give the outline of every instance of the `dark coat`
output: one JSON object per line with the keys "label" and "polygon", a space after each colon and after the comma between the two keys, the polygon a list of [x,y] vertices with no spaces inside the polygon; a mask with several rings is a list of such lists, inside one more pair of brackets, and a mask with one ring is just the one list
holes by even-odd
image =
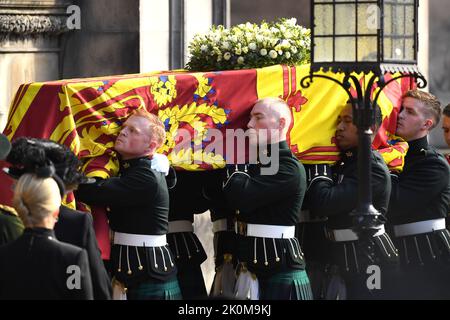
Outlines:
{"label": "dark coat", "polygon": [[[88,257],[85,250],[56,240],[53,230],[41,228],[33,229],[25,229],[24,234],[16,240],[0,248],[0,300],[7,299],[34,300],[54,300],[58,299],[69,300],[93,300],[93,292]],[[72,279],[77,275],[77,271],[72,271],[69,266],[78,266],[80,271],[79,287],[77,288],[77,281]],[[70,290],[71,285],[76,287]]]}
{"label": "dark coat", "polygon": [[56,237],[60,241],[77,246],[86,250],[89,258],[89,264],[95,300],[106,300],[111,299],[111,280],[107,273],[102,260],[95,235],[92,216],[90,214],[76,211],[61,205],[60,210],[59,219],[54,228]]}

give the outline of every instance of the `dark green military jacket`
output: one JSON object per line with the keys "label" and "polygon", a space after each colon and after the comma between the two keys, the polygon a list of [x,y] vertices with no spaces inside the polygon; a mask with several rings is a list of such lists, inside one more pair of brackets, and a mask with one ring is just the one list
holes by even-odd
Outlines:
{"label": "dark green military jacket", "polygon": [[[151,167],[151,160],[147,157],[143,157],[120,162],[119,176],[103,180],[99,179],[96,183],[80,185],[76,193],[77,200],[93,205],[103,205],[108,207],[109,215],[109,223],[112,230],[117,232],[148,235],[163,235],[168,233],[169,195],[164,173],[154,171]],[[117,245],[113,245],[111,253],[112,274],[127,286],[131,286],[146,280],[149,276],[153,278],[164,280],[175,275],[176,271],[174,256],[167,246],[152,248],[134,247]]]}
{"label": "dark green military jacket", "polygon": [[393,179],[392,184],[392,190],[388,214],[389,224],[402,224],[425,220],[441,218],[445,218],[448,212],[450,199],[450,177],[449,166],[444,156],[428,145],[427,137],[408,142],[409,148],[405,160],[404,170],[398,175],[398,179]]}
{"label": "dark green military jacket", "polygon": [[4,245],[18,238],[23,233],[24,227],[20,219],[14,209],[4,205],[0,205],[0,246]]}
{"label": "dark green military jacket", "polygon": [[[268,151],[272,161],[264,166],[267,168],[272,165],[278,160],[279,166],[275,174],[265,175],[261,174],[262,165],[250,165],[247,172],[236,172],[231,175],[224,186],[223,190],[230,206],[239,211],[237,219],[246,223],[271,225],[294,226],[298,223],[300,211],[306,189],[306,177],[304,167],[293,155],[285,141],[278,143],[279,155],[278,159],[271,153],[274,147],[269,146]],[[288,239],[272,239],[241,236],[238,238],[239,260],[247,263],[248,269],[260,276],[266,276],[284,269],[304,269],[303,253],[296,238]]]}
{"label": "dark green military jacket", "polygon": [[[342,153],[341,159],[332,169],[332,179],[316,179],[309,187],[306,197],[306,203],[312,215],[328,218],[325,224],[328,229],[351,229],[355,226],[353,221],[354,217],[350,215],[357,206],[358,200],[357,148]],[[394,267],[398,265],[398,254],[390,238],[386,233],[366,241],[356,241],[336,242],[328,240],[322,231],[321,236],[314,239],[322,239],[316,246],[316,250],[328,250],[325,254],[314,254],[323,262],[339,266],[341,270],[353,273],[365,272],[367,265],[376,264],[382,266]],[[391,188],[391,181],[388,169],[383,159],[377,151],[371,151],[371,162],[372,172],[371,177],[372,199],[373,205],[384,216],[387,212]]]}
{"label": "dark green military jacket", "polygon": [[[450,199],[450,168],[444,156],[428,145],[427,136],[423,138],[408,142],[409,148],[405,160],[405,165],[402,173],[392,179],[392,191],[388,214],[388,221],[390,226],[447,217]],[[444,229],[432,232],[396,238],[393,239],[400,249],[401,262],[408,267],[413,266],[435,265],[443,261],[450,262],[450,233]],[[443,290],[448,291],[448,286],[444,280]],[[436,274],[442,274],[441,270],[437,269]]]}
{"label": "dark green military jacket", "polygon": [[[307,205],[312,215],[321,217],[328,216],[327,227],[334,229],[343,229],[353,227],[353,222],[350,213],[357,207],[358,199],[357,149],[352,149],[342,154],[341,159],[332,169],[333,181],[324,179],[315,180],[308,189],[307,198]],[[371,161],[372,171],[371,180],[373,203],[374,207],[383,215],[387,212],[391,190],[391,181],[388,169],[382,157],[376,151],[372,151],[371,156]]]}

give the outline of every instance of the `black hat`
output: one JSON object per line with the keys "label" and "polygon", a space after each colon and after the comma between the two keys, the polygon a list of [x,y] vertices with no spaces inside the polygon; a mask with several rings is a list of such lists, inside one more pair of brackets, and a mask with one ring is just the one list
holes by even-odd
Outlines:
{"label": "black hat", "polygon": [[9,141],[5,135],[1,134],[0,135],[0,160],[2,160],[6,159],[7,156],[11,149],[11,145]]}
{"label": "black hat", "polygon": [[50,163],[54,170],[55,174],[63,182],[65,186],[75,186],[81,183],[86,183],[88,180],[81,171],[81,163],[75,154],[68,148],[53,141],[45,139],[29,138],[19,138],[12,143],[12,147],[10,152],[6,159],[12,165],[8,173],[15,178],[19,178],[21,174],[28,172],[38,173],[39,168],[47,168]]}

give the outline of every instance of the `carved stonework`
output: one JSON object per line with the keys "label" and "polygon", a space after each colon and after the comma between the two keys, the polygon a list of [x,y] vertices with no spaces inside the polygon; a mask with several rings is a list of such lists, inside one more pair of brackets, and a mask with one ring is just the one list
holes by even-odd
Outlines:
{"label": "carved stonework", "polygon": [[52,36],[57,35],[68,30],[66,24],[67,16],[67,8],[71,3],[65,0],[46,0],[42,1],[32,0],[24,1],[0,0],[0,40],[32,37],[39,35],[47,35]]}
{"label": "carved stonework", "polygon": [[16,15],[0,15],[0,33],[10,34],[17,35],[23,35],[23,36],[35,34],[58,34],[67,30],[65,17],[46,16]]}

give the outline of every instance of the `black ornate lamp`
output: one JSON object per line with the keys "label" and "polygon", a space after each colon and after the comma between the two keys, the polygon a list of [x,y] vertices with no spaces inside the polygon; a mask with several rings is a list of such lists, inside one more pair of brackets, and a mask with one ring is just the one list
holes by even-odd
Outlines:
{"label": "black ornate lamp", "polygon": [[[352,213],[355,217],[355,232],[373,235],[381,223],[378,218],[380,214],[372,205],[370,152],[371,148],[371,127],[375,122],[374,107],[382,90],[391,82],[404,77],[415,79],[419,88],[426,87],[426,81],[417,68],[418,32],[418,0],[311,0],[312,30],[311,70],[309,75],[301,80],[302,87],[308,88],[315,77],[326,78],[339,84],[348,94],[353,107],[353,118],[359,132],[358,158],[359,198],[357,209]],[[366,88],[362,87],[355,74],[363,73],[371,73]],[[313,73],[321,70],[344,74],[342,82],[323,73]],[[371,101],[371,90],[376,82],[379,90]],[[388,72],[396,74],[386,83],[383,75]],[[353,97],[350,90],[352,84],[358,96]]]}

